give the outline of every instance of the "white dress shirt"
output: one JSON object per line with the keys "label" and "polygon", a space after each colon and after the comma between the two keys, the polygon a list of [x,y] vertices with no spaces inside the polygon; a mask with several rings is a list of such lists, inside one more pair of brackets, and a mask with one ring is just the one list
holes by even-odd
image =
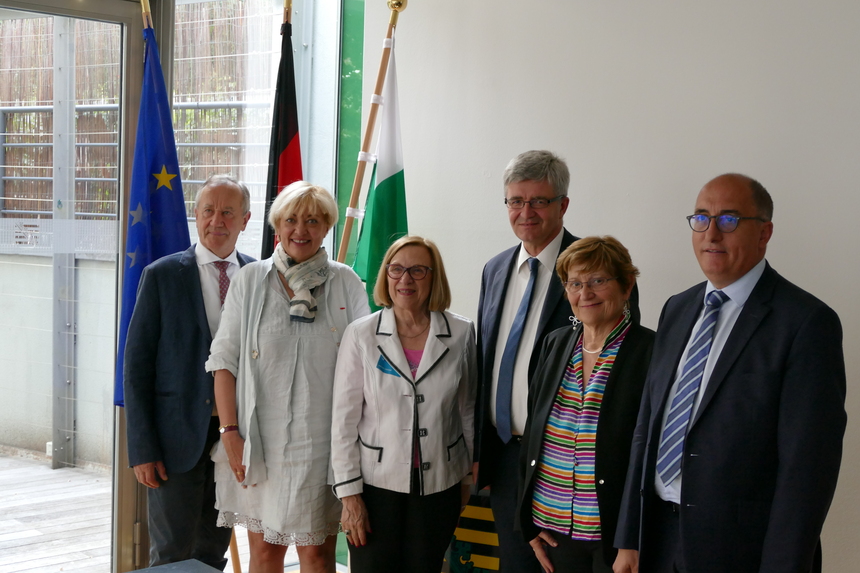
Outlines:
{"label": "white dress shirt", "polygon": [[231,281],[240,268],[236,249],[225,259],[220,258],[198,242],[195,246],[195,255],[199,273],[201,290],[203,296],[204,306],[211,334],[213,338],[217,332],[220,323],[222,307],[220,299],[220,270],[212,263],[223,260],[230,263],[227,269],[227,276]]}
{"label": "white dress shirt", "polygon": [[[672,402],[676,393],[693,336],[699,329],[703,320],[705,304],[708,294],[716,290],[720,290],[730,298],[721,306],[710,350],[693,407],[690,420],[694,419],[715,365],[742,310],[753,289],[763,274],[767,262],[763,259],[742,277],[730,285],[722,289],[717,289],[710,281],[707,282],[699,316],[691,331],[691,335],[677,368],[675,380],[669,394],[663,414],[659,436],[661,440]],[[683,473],[683,468],[682,473],[667,486],[662,483],[659,473],[655,473],[655,489],[660,499],[680,504],[681,485]]]}
{"label": "white dress shirt", "polygon": [[[540,317],[559,253],[564,231],[560,230],[557,235],[536,257],[540,263],[528,315],[524,327],[514,366],[511,405],[511,430],[513,435],[522,435],[526,424],[528,405],[528,369],[537,336]],[[510,277],[501,316],[494,361],[490,400],[491,423],[496,424],[496,396],[500,366],[509,333],[530,277],[530,270],[527,261],[531,257],[521,243],[517,262]]]}

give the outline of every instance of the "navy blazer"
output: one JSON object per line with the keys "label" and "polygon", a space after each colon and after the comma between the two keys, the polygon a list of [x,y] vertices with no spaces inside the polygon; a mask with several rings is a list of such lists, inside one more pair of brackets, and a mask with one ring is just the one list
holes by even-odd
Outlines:
{"label": "navy blazer", "polygon": [[[123,370],[129,465],[133,466],[162,460],[169,475],[189,471],[202,456],[215,399],[213,377],[205,371],[204,365],[209,355],[212,339],[204,305],[194,245],[185,251],[163,257],[144,268],[139,286],[136,304],[128,329]],[[242,266],[255,259],[237,252],[238,263]]]}
{"label": "navy blazer", "polygon": [[[687,570],[699,573],[805,573],[812,570],[821,531],[838,479],[846,417],[844,406],[846,387],[841,324],[835,312],[818,299],[787,281],[768,265],[741,312],[718,359],[686,437],[680,509],[680,539]],[[616,548],[641,548],[640,563],[647,563],[653,511],[659,500],[654,491],[655,468],[663,413],[681,356],[704,302],[704,282],[670,299],[663,308],[633,443],[630,465],[616,538]]]}
{"label": "navy blazer", "polygon": [[[475,419],[475,461],[481,463],[478,479],[478,488],[491,484],[494,471],[493,460],[498,458],[497,453],[502,444],[490,419],[490,400],[494,362],[501,317],[509,280],[517,260],[520,244],[504,251],[490,260],[483,270],[477,318],[477,340],[479,367],[479,383]],[[528,369],[530,381],[535,371],[539,351],[547,334],[564,326],[570,326],[570,318],[573,314],[560,279],[552,268],[552,275],[540,317],[537,333]],[[630,299],[630,306],[634,322],[639,322],[638,287],[634,286]],[[564,229],[559,254],[579,238]]]}
{"label": "navy blazer", "polygon": [[[621,345],[606,383],[599,414],[595,447],[595,484],[598,500],[604,561],[610,568],[616,557],[613,541],[626,477],[632,438],[653,347],[654,331],[633,323]],[[582,325],[575,329],[566,327],[550,333],[543,344],[537,369],[529,391],[529,418],[522,442],[520,470],[520,496],[517,522],[526,540],[532,540],[541,532],[532,519],[532,503],[538,465],[543,447],[546,426],[567,368],[582,330]]]}

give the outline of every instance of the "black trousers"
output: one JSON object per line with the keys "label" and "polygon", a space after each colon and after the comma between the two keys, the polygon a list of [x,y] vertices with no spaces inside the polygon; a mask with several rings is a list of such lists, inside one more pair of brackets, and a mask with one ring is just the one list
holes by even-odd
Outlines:
{"label": "black trousers", "polygon": [[567,536],[553,532],[551,533],[558,544],[558,547],[545,546],[546,552],[556,571],[562,571],[566,573],[612,573],[612,566],[605,564],[602,541],[590,541],[574,540]]}
{"label": "black trousers", "polygon": [[216,526],[218,512],[215,508],[214,464],[210,458],[210,450],[219,437],[217,417],[212,417],[205,446],[198,462],[190,471],[182,473],[168,473],[168,480],[161,483],[160,487],[148,490],[148,521],[150,541],[150,567],[190,559],[195,559],[223,571],[227,561],[225,555],[228,548],[232,529]]}
{"label": "black trousers", "polygon": [[525,541],[518,526],[515,531],[515,519],[518,503],[520,438],[515,436],[507,445],[500,445],[498,452],[499,456],[493,463],[493,480],[490,487],[490,501],[499,542],[500,573],[544,573],[529,543]]}
{"label": "black trousers", "polygon": [[[404,494],[364,484],[362,498],[367,508],[371,531],[366,545],[361,547],[349,546],[351,573],[440,573],[445,552],[450,543],[459,518],[461,488],[459,483],[439,493],[422,496],[417,493]],[[413,469],[413,492],[419,491],[415,486],[418,469]]]}
{"label": "black trousers", "polygon": [[682,573],[686,571],[681,550],[678,505],[655,498],[654,509],[648,523],[643,524],[642,537],[642,550],[640,554],[640,572],[645,573]]}

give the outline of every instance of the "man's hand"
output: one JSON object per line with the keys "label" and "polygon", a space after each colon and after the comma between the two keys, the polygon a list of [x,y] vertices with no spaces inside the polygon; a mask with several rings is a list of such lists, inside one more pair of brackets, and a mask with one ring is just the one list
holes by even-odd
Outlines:
{"label": "man's hand", "polygon": [[613,573],[638,573],[639,567],[639,556],[637,550],[627,549],[619,549],[616,560],[613,565]]}
{"label": "man's hand", "polygon": [[471,484],[461,484],[461,513],[466,507],[471,496],[471,488],[472,488]]}
{"label": "man's hand", "polygon": [[162,461],[139,464],[133,467],[136,479],[141,484],[151,488],[158,488],[160,485],[159,479],[164,482],[168,479],[165,467]]}
{"label": "man's hand", "polygon": [[546,552],[545,546],[547,545],[555,547],[559,544],[555,541],[551,533],[545,530],[542,530],[537,537],[536,537],[529,542],[541,566],[546,573],[554,573],[554,568],[550,559]]}

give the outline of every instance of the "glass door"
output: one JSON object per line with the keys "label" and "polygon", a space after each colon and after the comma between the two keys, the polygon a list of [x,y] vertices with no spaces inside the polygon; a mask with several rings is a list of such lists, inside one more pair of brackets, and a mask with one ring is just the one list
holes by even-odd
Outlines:
{"label": "glass door", "polygon": [[114,434],[113,377],[115,352],[118,248],[125,210],[123,204],[126,169],[129,86],[129,56],[132,51],[129,33],[140,30],[139,4],[82,0],[70,11],[68,2],[17,2],[0,0],[0,365],[5,375],[0,378],[0,482],[14,484],[0,492],[0,537],[3,541],[4,566],[14,569],[112,571]]}

